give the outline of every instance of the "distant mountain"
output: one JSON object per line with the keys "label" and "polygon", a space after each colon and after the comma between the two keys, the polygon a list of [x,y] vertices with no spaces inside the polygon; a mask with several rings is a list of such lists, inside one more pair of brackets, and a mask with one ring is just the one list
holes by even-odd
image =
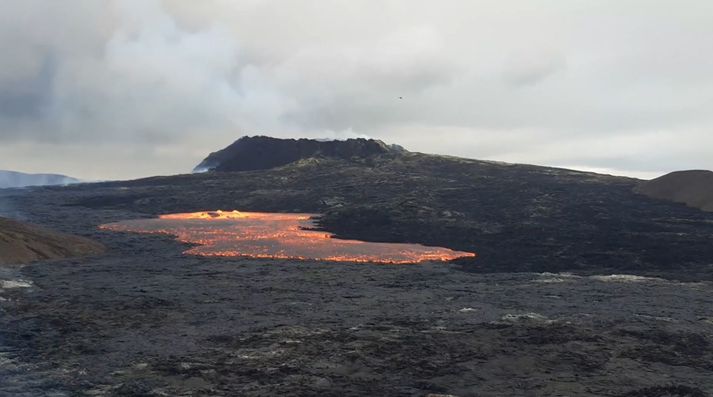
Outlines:
{"label": "distant mountain", "polygon": [[195,168],[193,172],[218,171],[244,171],[268,169],[288,164],[303,159],[316,157],[345,159],[347,160],[355,158],[363,159],[381,155],[390,155],[406,153],[405,149],[397,145],[388,145],[381,141],[372,139],[349,139],[341,141],[337,140],[293,139],[281,139],[262,136],[246,137],[241,138],[226,148],[217,152],[212,153]]}
{"label": "distant mountain", "polygon": [[101,254],[105,248],[100,244],[85,238],[51,231],[32,225],[25,224],[9,219],[0,217],[0,264],[18,264],[27,263],[39,260],[49,260],[80,256]]}
{"label": "distant mountain", "polygon": [[77,179],[63,175],[53,174],[28,174],[19,172],[0,170],[0,188],[12,188],[32,186],[63,185],[78,183],[82,181]]}
{"label": "distant mountain", "polygon": [[643,183],[636,188],[636,191],[653,198],[662,199],[686,204],[691,207],[713,212],[713,171],[701,170],[690,170],[673,172],[658,178]]}

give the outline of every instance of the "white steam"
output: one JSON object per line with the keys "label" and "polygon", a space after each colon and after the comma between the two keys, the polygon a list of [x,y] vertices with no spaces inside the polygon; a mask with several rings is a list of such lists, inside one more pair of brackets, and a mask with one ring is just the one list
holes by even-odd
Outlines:
{"label": "white steam", "polygon": [[280,137],[342,138],[368,136],[405,145],[408,149],[489,159],[578,167],[650,175],[678,168],[713,168],[708,148],[713,145],[710,99],[713,92],[713,22],[707,0],[684,0],[677,8],[636,0],[631,2],[554,0],[543,5],[528,1],[458,0],[441,3],[423,0],[367,1],[189,0],[0,0],[0,169],[50,170],[91,180],[187,172],[209,153],[220,149],[241,136],[262,134]]}

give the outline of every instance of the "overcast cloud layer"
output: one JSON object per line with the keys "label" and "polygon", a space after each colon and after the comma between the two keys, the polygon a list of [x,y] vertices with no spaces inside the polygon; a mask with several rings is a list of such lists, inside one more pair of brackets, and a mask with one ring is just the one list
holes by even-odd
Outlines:
{"label": "overcast cloud layer", "polygon": [[187,172],[210,152],[224,147],[242,135],[262,134],[283,137],[371,137],[402,145],[411,150],[477,158],[561,166],[648,177],[678,169],[713,168],[713,3],[709,0],[544,0],[538,1],[432,0],[113,0],[0,0],[0,168],[34,172],[60,172],[87,179],[125,178]]}

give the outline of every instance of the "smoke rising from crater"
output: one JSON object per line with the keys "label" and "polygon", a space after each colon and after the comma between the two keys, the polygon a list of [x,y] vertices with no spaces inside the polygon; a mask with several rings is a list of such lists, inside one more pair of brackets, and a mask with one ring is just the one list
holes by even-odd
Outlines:
{"label": "smoke rising from crater", "polygon": [[187,172],[207,155],[243,135],[265,134],[280,137],[341,138],[367,136],[405,145],[408,149],[481,158],[597,169],[620,173],[649,176],[680,168],[713,168],[707,148],[713,146],[713,113],[710,109],[713,98],[713,18],[708,1],[694,0],[673,3],[551,0],[536,6],[530,1],[456,0],[442,4],[426,1],[250,1],[69,0],[61,2],[0,0],[3,12],[0,16],[0,168],[37,172],[57,172],[89,179],[121,178]]}

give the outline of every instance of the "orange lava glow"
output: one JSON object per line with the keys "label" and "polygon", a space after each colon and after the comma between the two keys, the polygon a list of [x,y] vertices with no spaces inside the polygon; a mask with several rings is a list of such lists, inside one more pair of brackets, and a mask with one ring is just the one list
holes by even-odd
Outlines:
{"label": "orange lava glow", "polygon": [[101,225],[101,229],[111,231],[175,235],[179,241],[197,245],[184,253],[205,256],[316,260],[346,262],[363,262],[393,264],[405,264],[429,261],[446,261],[464,257],[475,257],[474,253],[455,251],[446,248],[425,246],[416,244],[388,243],[377,243],[333,238],[333,234],[306,229],[315,227],[312,219],[316,214],[238,212],[239,211],[215,211],[164,215],[156,219],[131,220]]}

